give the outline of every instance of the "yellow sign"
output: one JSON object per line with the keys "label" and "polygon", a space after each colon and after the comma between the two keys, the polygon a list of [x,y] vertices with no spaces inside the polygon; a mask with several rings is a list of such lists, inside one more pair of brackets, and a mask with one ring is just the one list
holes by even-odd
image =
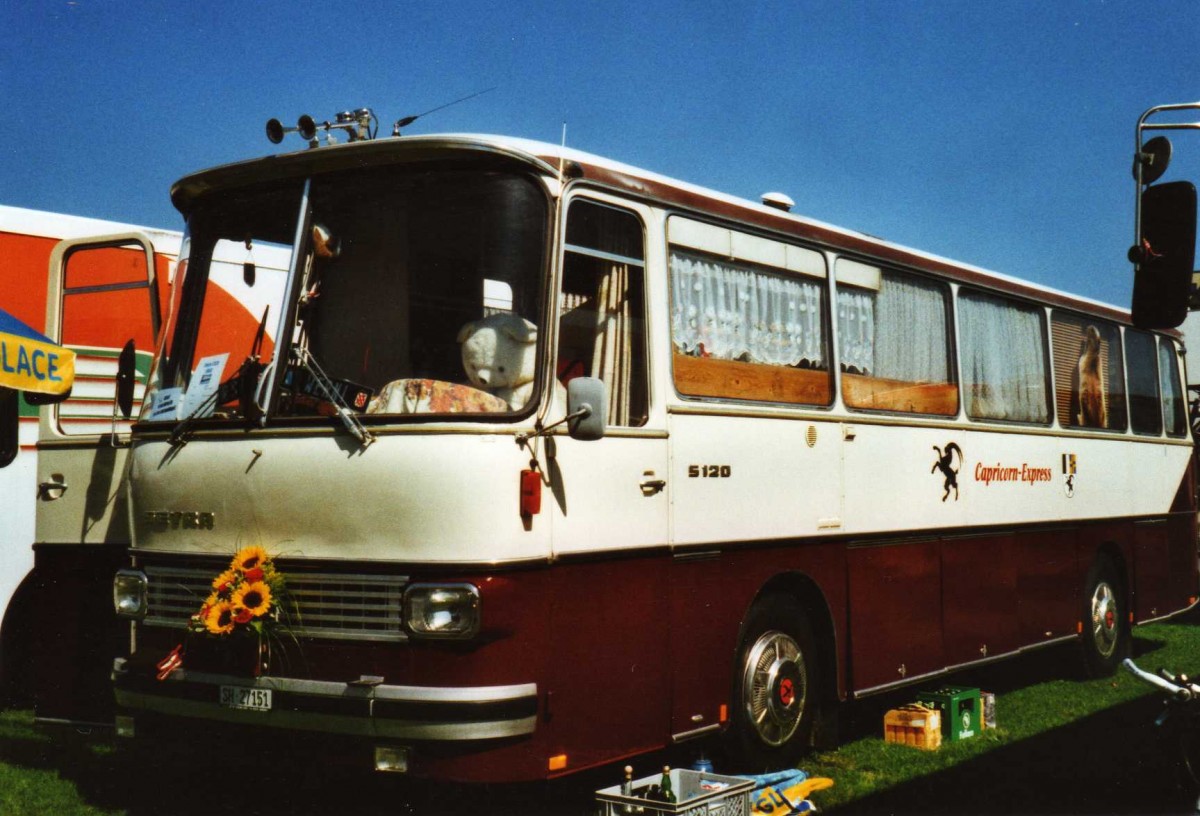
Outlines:
{"label": "yellow sign", "polygon": [[11,316],[0,311],[0,386],[27,391],[49,394],[63,394],[70,390],[74,381],[75,353],[54,343]]}

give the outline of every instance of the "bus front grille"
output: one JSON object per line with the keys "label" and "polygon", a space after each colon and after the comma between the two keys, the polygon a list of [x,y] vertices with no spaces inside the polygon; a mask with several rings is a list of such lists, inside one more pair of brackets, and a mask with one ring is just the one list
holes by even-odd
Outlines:
{"label": "bus front grille", "polygon": [[[402,597],[407,578],[395,576],[354,574],[293,572],[285,571],[288,597],[280,618],[295,636],[346,640],[403,641],[407,639],[403,626]],[[204,567],[183,567],[147,564],[143,568],[148,580],[146,625],[184,628],[212,591],[211,582],[220,570]]]}

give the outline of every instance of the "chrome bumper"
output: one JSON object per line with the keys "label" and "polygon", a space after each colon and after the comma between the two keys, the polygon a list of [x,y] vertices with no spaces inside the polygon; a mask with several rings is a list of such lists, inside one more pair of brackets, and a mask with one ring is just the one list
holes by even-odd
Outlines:
{"label": "chrome bumper", "polygon": [[[537,715],[537,684],[451,688],[362,684],[268,676],[253,679],[179,669],[162,681],[130,671],[124,658],[114,661],[112,677],[117,704],[127,710],[247,725],[390,739],[429,741],[472,741],[529,735],[535,730]],[[270,712],[225,708],[217,702],[221,685],[272,690],[273,702]]]}

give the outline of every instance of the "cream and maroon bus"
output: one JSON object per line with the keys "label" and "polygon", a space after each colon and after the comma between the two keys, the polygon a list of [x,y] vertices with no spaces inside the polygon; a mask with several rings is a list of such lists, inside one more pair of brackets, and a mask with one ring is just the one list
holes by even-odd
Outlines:
{"label": "cream and maroon bus", "polygon": [[[187,225],[167,321],[129,453],[127,480],[133,559],[114,582],[117,611],[132,621],[132,652],[113,665],[119,733],[137,742],[234,731],[291,750],[330,750],[373,767],[444,779],[495,781],[554,777],[679,742],[723,734],[747,768],[787,763],[827,725],[838,703],[1052,644],[1078,643],[1092,672],[1107,673],[1129,649],[1131,626],[1185,611],[1197,597],[1196,497],[1179,335],[1134,329],[1126,311],[796,216],[780,195],[752,203],[556,145],[493,136],[445,135],[355,141],[220,167],[181,179],[171,194]],[[287,581],[289,602],[267,638],[202,633],[193,620],[237,550],[261,546]],[[254,292],[258,253],[286,256],[284,279],[248,321],[230,319]],[[221,253],[244,256],[245,291],[226,298],[209,271]],[[460,339],[488,329],[493,379],[465,371]]]}

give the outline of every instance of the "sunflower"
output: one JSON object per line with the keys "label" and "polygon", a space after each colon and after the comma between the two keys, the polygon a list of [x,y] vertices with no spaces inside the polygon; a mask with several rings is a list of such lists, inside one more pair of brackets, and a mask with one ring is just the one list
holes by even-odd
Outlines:
{"label": "sunflower", "polygon": [[204,620],[204,624],[208,632],[219,635],[230,633],[234,629],[233,610],[231,603],[220,601],[210,607]]}
{"label": "sunflower", "polygon": [[211,587],[219,593],[228,591],[235,583],[239,574],[232,569],[228,569],[223,572],[213,579]]}
{"label": "sunflower", "polygon": [[243,573],[257,567],[262,567],[268,559],[268,556],[264,549],[258,546],[248,546],[239,551],[233,560],[231,567]]}
{"label": "sunflower", "polygon": [[264,582],[259,581],[244,584],[235,591],[231,602],[235,606],[247,610],[255,617],[259,617],[265,614],[270,609],[272,597],[270,587]]}

